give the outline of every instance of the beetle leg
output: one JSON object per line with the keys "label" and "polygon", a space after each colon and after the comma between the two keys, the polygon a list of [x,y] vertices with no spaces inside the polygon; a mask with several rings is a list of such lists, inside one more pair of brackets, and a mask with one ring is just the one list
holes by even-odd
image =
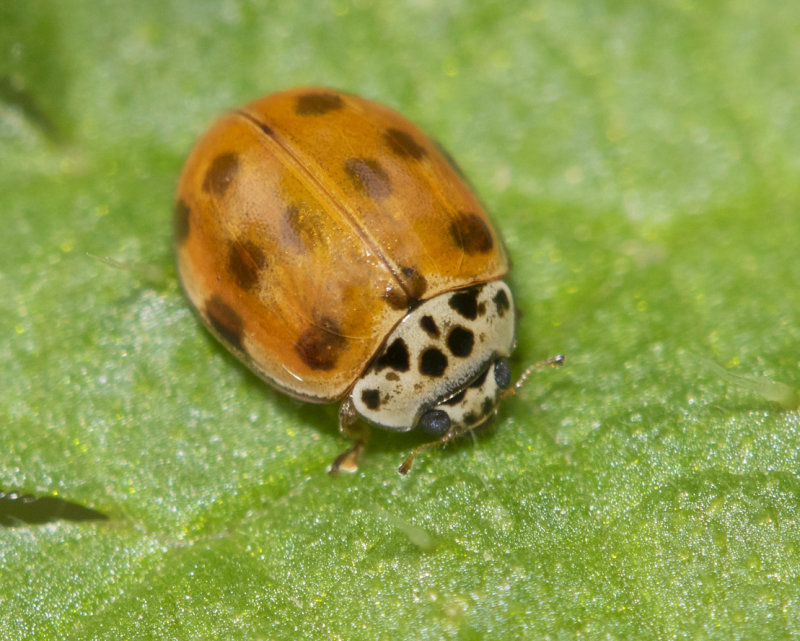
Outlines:
{"label": "beetle leg", "polygon": [[546,367],[555,367],[563,365],[566,359],[564,355],[559,354],[533,364],[526,368],[514,385],[500,393],[499,399],[503,400],[515,395],[524,384],[527,379],[533,372],[538,371]]}
{"label": "beetle leg", "polygon": [[447,432],[438,440],[422,444],[413,449],[407,456],[399,467],[398,472],[402,475],[406,475],[410,470],[416,456],[421,452],[427,449],[437,446],[443,446],[461,434],[456,430],[452,429]]}
{"label": "beetle leg", "polygon": [[339,410],[339,429],[341,433],[353,441],[353,445],[334,460],[328,469],[329,474],[335,474],[341,472],[355,473],[358,468],[358,462],[364,450],[369,439],[369,428],[358,420],[358,415],[349,396],[342,403]]}

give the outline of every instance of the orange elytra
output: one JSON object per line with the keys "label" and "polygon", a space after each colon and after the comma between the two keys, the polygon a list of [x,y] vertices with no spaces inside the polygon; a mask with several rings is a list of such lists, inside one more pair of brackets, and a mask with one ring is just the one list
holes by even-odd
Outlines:
{"label": "orange elytra", "polygon": [[[354,440],[353,446],[333,463],[331,470],[354,469],[368,437],[367,422],[394,431],[424,430],[444,443],[489,421],[512,382],[507,358],[515,343],[515,310],[511,291],[502,279],[509,272],[509,261],[498,231],[448,155],[416,126],[388,107],[354,95],[321,88],[299,88],[268,95],[220,117],[194,145],[181,174],[176,199],[174,230],[179,275],[187,297],[213,335],[258,375],[283,393],[309,402],[340,402],[340,429]],[[400,468],[405,474],[411,459]]]}

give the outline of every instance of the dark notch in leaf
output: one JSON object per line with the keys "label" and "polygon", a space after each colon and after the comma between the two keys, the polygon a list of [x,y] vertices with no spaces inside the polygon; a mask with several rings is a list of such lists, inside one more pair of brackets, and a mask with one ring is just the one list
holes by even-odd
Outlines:
{"label": "dark notch in leaf", "polygon": [[37,497],[31,494],[22,494],[12,491],[8,492],[0,490],[0,527],[12,527],[29,524],[43,524],[58,520],[77,521],[108,520],[108,516],[102,513],[82,505],[51,496]]}

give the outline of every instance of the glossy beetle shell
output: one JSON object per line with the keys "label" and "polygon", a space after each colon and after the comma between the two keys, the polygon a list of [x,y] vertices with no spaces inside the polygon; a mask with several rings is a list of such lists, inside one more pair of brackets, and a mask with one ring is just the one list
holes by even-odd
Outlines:
{"label": "glossy beetle shell", "polygon": [[341,399],[364,371],[392,329],[422,300],[472,284],[500,279],[510,268],[503,245],[487,214],[443,152],[422,131],[395,111],[370,100],[326,89],[304,88],[269,95],[221,117],[196,143],[185,164],[177,189],[175,232],[179,275],[188,297],[210,330],[257,374],[287,394],[316,403]]}

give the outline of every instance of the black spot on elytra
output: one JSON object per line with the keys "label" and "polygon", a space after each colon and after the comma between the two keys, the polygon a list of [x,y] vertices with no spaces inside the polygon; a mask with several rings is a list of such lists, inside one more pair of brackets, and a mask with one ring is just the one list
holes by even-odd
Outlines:
{"label": "black spot on elytra", "polygon": [[439,329],[433,317],[429,315],[424,315],[420,320],[420,325],[423,330],[430,336],[435,338],[439,336]]}
{"label": "black spot on elytra", "polygon": [[447,338],[447,344],[452,354],[458,357],[464,358],[471,354],[474,344],[474,333],[470,330],[460,326],[455,326],[450,332]]}
{"label": "black spot on elytra", "polygon": [[267,262],[262,249],[250,240],[236,241],[230,244],[228,252],[228,268],[235,282],[242,290],[249,291],[257,285],[261,271],[266,267]]}
{"label": "black spot on elytra", "polygon": [[400,380],[400,376],[394,372],[388,372],[384,375],[386,380],[395,382]]}
{"label": "black spot on elytra", "polygon": [[324,227],[320,220],[319,211],[308,207],[291,204],[284,209],[283,215],[288,227],[286,235],[291,245],[305,251],[312,251],[321,243],[327,242],[323,231]]}
{"label": "black spot on elytra", "polygon": [[203,184],[203,189],[208,192],[218,197],[222,197],[235,177],[238,170],[238,155],[235,153],[225,153],[217,156],[212,162],[205,174]]}
{"label": "black spot on elytra", "polygon": [[392,151],[397,155],[403,157],[409,157],[418,160],[425,156],[427,152],[424,147],[418,144],[414,138],[409,134],[399,129],[391,128],[384,132],[383,136]]}
{"label": "black spot on elytra", "polygon": [[182,199],[178,199],[175,205],[174,218],[174,236],[176,243],[181,244],[188,238],[190,231],[190,225],[191,211],[186,202]]}
{"label": "black spot on elytra", "polygon": [[297,99],[295,111],[298,115],[305,116],[320,115],[343,108],[343,102],[340,96],[334,93],[324,93],[316,92],[301,95]]}
{"label": "black spot on elytra", "polygon": [[498,316],[503,317],[506,311],[510,310],[510,302],[505,290],[501,288],[497,293],[492,299],[495,304]]}
{"label": "black spot on elytra", "polygon": [[454,244],[468,254],[487,253],[492,250],[494,243],[490,229],[484,219],[475,213],[467,212],[459,212],[449,226],[449,233]]}
{"label": "black spot on elytra", "polygon": [[478,315],[478,307],[477,298],[481,289],[479,285],[454,294],[450,298],[448,302],[451,308],[465,318],[471,320],[475,320]]}
{"label": "black spot on elytra", "polygon": [[397,338],[389,345],[385,349],[375,362],[375,371],[378,372],[387,367],[395,371],[404,372],[409,370],[409,353],[408,348],[403,339]]}
{"label": "black spot on elytra", "polygon": [[244,327],[242,319],[237,312],[224,301],[221,296],[215,294],[210,299],[206,301],[204,308],[204,314],[210,325],[224,342],[237,350],[243,350],[242,340]]}
{"label": "black spot on elytra", "polygon": [[427,348],[421,355],[419,363],[419,371],[424,375],[432,377],[440,377],[446,370],[448,363],[447,357],[437,348]]}
{"label": "black spot on elytra", "polygon": [[469,388],[477,388],[481,387],[484,383],[487,377],[488,373],[488,368],[483,373],[479,375],[476,379],[469,384]]}
{"label": "black spot on elytra", "polygon": [[464,398],[466,394],[466,388],[445,401],[444,400],[444,404],[449,405],[455,405],[461,402]]}
{"label": "black spot on elytra", "polygon": [[258,125],[261,131],[268,136],[272,137],[274,134],[272,128],[265,124],[259,122]]}
{"label": "black spot on elytra", "polygon": [[375,389],[367,389],[362,391],[361,399],[365,406],[371,410],[377,410],[380,405],[380,395],[379,390]]}
{"label": "black spot on elytra", "polygon": [[339,354],[347,346],[347,338],[342,335],[339,325],[336,321],[328,317],[323,317],[320,322],[304,331],[300,336],[294,346],[295,351],[304,363],[311,369],[325,371],[333,369],[338,361]]}
{"label": "black spot on elytra", "polygon": [[383,200],[391,194],[392,188],[390,178],[378,161],[372,159],[350,158],[345,162],[345,170],[356,189],[377,201]]}

